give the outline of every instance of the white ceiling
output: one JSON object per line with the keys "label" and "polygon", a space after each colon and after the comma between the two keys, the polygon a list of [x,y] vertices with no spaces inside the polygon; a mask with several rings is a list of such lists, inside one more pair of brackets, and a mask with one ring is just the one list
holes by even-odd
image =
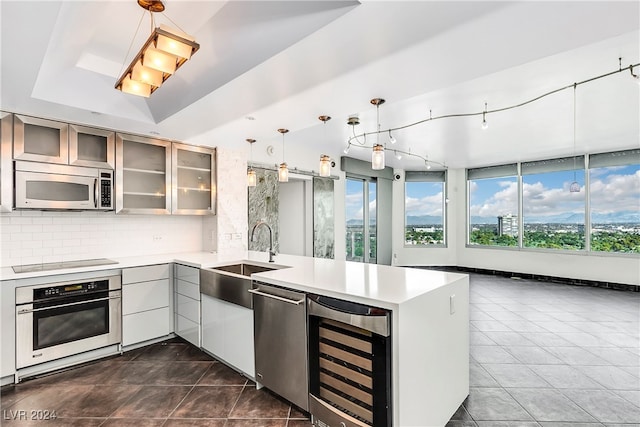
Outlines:
{"label": "white ceiling", "polygon": [[[352,130],[346,123],[348,116],[359,113],[361,124],[354,129],[359,133],[376,130],[376,110],[368,101],[378,96],[388,101],[380,107],[381,129],[396,128],[432,116],[482,112],[487,101],[489,110],[515,105],[551,90],[618,69],[619,56],[624,67],[640,61],[640,1],[531,2],[431,1],[166,1],[166,18],[156,13],[156,23],[175,24],[196,37],[202,48],[148,100],[122,93],[112,88],[120,73],[149,34],[150,22],[135,1],[0,1],[2,47],[0,108],[4,110],[179,140],[195,144],[246,149],[245,138],[257,138],[253,160],[280,162],[282,140],[276,129],[284,127],[293,131],[286,136],[286,154],[296,159],[309,158],[315,163],[322,152],[339,157]],[[399,143],[388,147],[416,153],[451,167],[468,167],[573,154],[573,92],[567,90],[520,108],[488,115],[489,129],[480,130],[481,116],[438,120],[393,133]],[[628,71],[577,87],[576,153],[584,153],[638,147],[640,143],[640,90]],[[388,154],[388,164],[407,169],[423,167],[423,162],[407,156],[398,161]],[[368,160],[371,150],[354,147],[348,155]],[[317,117],[324,114],[334,118],[324,127]],[[271,144],[277,148],[271,158],[264,149]],[[134,38],[139,21],[142,27]]]}

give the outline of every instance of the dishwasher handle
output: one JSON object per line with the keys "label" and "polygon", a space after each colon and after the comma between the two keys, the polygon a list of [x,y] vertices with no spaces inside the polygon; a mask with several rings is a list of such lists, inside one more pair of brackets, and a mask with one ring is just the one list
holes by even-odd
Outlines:
{"label": "dishwasher handle", "polygon": [[249,289],[248,292],[253,294],[256,295],[277,300],[283,302],[284,302],[295,305],[300,305],[304,303],[305,302],[305,298],[303,298],[299,300],[293,300],[268,293],[255,289]]}

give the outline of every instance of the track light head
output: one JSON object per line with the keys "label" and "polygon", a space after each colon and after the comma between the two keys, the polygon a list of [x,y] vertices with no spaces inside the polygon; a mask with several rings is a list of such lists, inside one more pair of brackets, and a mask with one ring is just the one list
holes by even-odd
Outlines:
{"label": "track light head", "polygon": [[633,66],[630,66],[629,69],[630,69],[630,73],[633,79],[635,79],[638,84],[640,84],[640,74],[635,74],[633,68]]}
{"label": "track light head", "polygon": [[486,120],[487,108],[487,104],[485,101],[485,108],[482,114],[482,129],[485,130],[488,128],[488,124]]}
{"label": "track light head", "polygon": [[395,137],[393,137],[392,133],[391,135],[391,130],[389,130],[389,140],[391,144],[395,144],[397,141]]}

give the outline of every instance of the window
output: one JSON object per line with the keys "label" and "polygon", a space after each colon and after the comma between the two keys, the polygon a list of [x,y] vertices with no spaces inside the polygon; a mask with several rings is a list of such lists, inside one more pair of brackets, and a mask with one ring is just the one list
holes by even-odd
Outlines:
{"label": "window", "polygon": [[469,223],[468,244],[475,245],[514,247],[518,245],[518,188],[517,167],[516,163],[506,165],[472,169],[467,170],[468,200],[468,217]]}
{"label": "window", "polygon": [[[566,158],[522,163],[521,167],[522,181],[523,216],[523,247],[572,250],[583,250],[585,246],[585,235],[584,231],[585,215],[584,155]],[[576,180],[580,186],[580,192],[570,192],[570,185]]]}
{"label": "window", "polygon": [[591,250],[599,252],[632,253],[640,253],[640,149],[612,153],[594,154],[589,157],[590,230]]}
{"label": "window", "polygon": [[407,171],[405,175],[405,245],[411,246],[416,245],[445,245],[445,172],[419,172]]}
{"label": "window", "polygon": [[[346,260],[370,263],[376,263],[377,259],[377,236],[376,183],[374,179],[368,180],[350,177],[346,178],[346,199],[345,203],[346,211]],[[369,209],[364,209],[366,205]]]}

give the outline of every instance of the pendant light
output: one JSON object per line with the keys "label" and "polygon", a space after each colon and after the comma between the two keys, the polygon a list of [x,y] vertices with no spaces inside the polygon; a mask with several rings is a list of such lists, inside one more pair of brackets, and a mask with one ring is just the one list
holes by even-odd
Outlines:
{"label": "pendant light", "polygon": [[[331,160],[328,155],[322,154],[320,158],[319,171],[319,175],[322,177],[329,177],[331,174]],[[326,145],[326,125],[327,121],[331,119],[331,116],[322,115],[317,118],[323,122],[324,134],[324,141]]]}
{"label": "pendant light", "polygon": [[284,160],[284,137],[285,133],[289,132],[288,129],[284,129],[282,128],[277,130],[278,132],[282,134],[282,142],[283,160],[281,164],[279,165],[278,176],[278,181],[281,182],[288,182],[288,173],[289,173],[287,165],[285,161]]}
{"label": "pendant light", "polygon": [[379,119],[379,106],[383,104],[386,100],[379,98],[375,98],[370,101],[370,103],[376,106],[377,122],[377,143],[373,146],[372,155],[372,159],[371,161],[373,170],[381,170],[385,168],[385,151],[384,146],[379,143],[380,124]]}
{"label": "pendant light", "polygon": [[[125,93],[141,96],[148,97],[156,90],[186,62],[192,57],[200,47],[193,37],[179,29],[175,29],[161,24],[159,27],[155,28],[154,13],[165,11],[165,6],[162,0],[138,0],[138,6],[150,12],[151,24],[151,34],[117,82],[115,88]],[[137,34],[137,29],[133,39],[135,40]],[[125,58],[129,56],[130,49]],[[171,19],[165,15],[172,23]]]}
{"label": "pendant light", "polygon": [[[257,178],[255,170],[250,166],[249,165],[247,172],[247,183],[248,187],[256,187],[257,182]],[[252,160],[252,148],[253,144],[257,141],[254,139],[246,139],[246,140],[250,145],[250,163]]]}
{"label": "pendant light", "polygon": [[570,184],[569,191],[572,193],[579,193],[581,189],[580,185],[577,181],[576,176],[576,88],[578,84],[574,83],[573,90],[573,161],[574,181]]}

